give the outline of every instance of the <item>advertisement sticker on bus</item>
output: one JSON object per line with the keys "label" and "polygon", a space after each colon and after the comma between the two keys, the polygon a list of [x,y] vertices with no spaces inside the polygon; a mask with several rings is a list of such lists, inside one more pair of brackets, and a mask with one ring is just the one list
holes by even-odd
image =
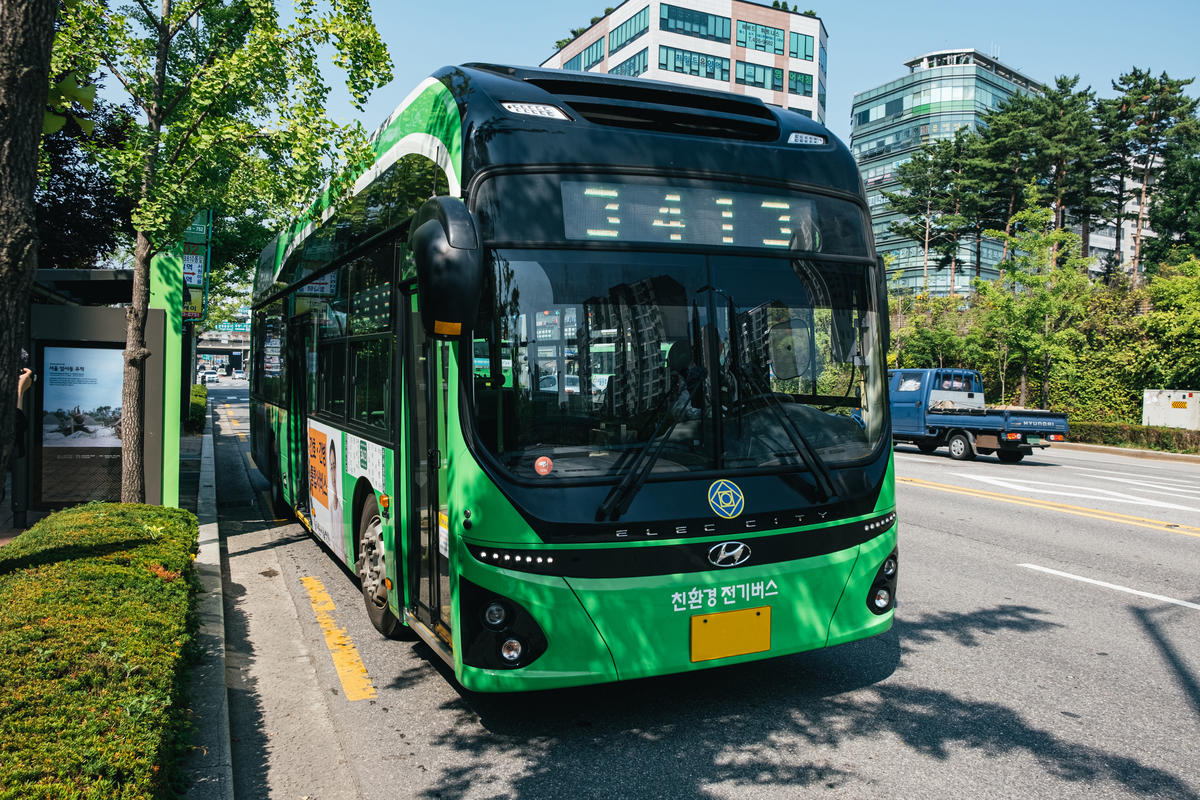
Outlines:
{"label": "advertisement sticker on bus", "polygon": [[387,485],[384,480],[383,450],[381,446],[347,433],[346,440],[346,451],[345,468],[348,474],[355,478],[366,478],[377,491],[381,491]]}
{"label": "advertisement sticker on bus", "polygon": [[308,424],[308,447],[309,495],[312,502],[312,523],[314,531],[333,551],[344,558],[345,554],[345,543],[341,533],[342,509],[341,462],[340,432],[311,419]]}

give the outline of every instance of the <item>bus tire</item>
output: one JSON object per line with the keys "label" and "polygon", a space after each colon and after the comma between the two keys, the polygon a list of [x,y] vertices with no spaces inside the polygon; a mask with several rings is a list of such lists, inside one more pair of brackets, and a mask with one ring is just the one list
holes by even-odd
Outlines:
{"label": "bus tire", "polygon": [[398,638],[402,624],[388,606],[388,590],[385,582],[387,571],[386,552],[384,546],[382,521],[375,498],[370,495],[364,503],[359,518],[356,568],[367,614],[373,626],[386,638]]}
{"label": "bus tire", "polygon": [[1023,459],[1025,454],[1014,450],[999,450],[995,452],[997,457],[1002,463],[1018,463]]}
{"label": "bus tire", "polygon": [[975,452],[966,434],[961,432],[956,432],[949,437],[947,445],[951,459],[962,461],[971,460],[975,459]]}

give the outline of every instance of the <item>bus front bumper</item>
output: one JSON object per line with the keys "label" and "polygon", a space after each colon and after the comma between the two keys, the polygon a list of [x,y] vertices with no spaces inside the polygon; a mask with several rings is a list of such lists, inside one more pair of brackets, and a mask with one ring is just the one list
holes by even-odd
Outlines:
{"label": "bus front bumper", "polygon": [[[874,613],[868,605],[882,562],[897,547],[894,527],[867,542],[826,555],[758,566],[620,579],[570,578],[524,574],[476,563],[464,576],[487,592],[510,600],[519,613],[527,614],[544,634],[544,649],[529,665],[510,668],[479,667],[456,658],[456,676],[466,688],[477,691],[518,691],[564,687],[677,673],[803,652],[881,634],[891,628],[894,612]],[[460,630],[465,638],[486,601],[473,600],[471,608],[460,602]],[[489,646],[502,642],[502,636],[491,636]]]}

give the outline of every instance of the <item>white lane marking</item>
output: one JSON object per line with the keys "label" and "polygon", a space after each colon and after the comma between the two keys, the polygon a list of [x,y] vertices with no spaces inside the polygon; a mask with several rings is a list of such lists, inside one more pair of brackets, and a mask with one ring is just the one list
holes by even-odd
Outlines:
{"label": "white lane marking", "polygon": [[1187,488],[1180,486],[1173,486],[1165,482],[1155,483],[1125,479],[1109,476],[1083,476],[1083,477],[1123,484],[1137,487],[1140,491],[1152,494],[1173,496],[1178,498],[1184,495],[1188,495],[1187,499],[1196,499],[1200,494],[1200,489]]}
{"label": "white lane marking", "polygon": [[1105,489],[1068,484],[1039,482],[1032,479],[1026,480],[994,477],[960,471],[955,474],[959,477],[968,478],[1014,491],[1067,497],[1077,500],[1105,500],[1126,503],[1133,505],[1196,512],[1200,509],[1152,499],[1139,497]]}
{"label": "white lane marking", "polygon": [[1197,604],[1160,595],[1146,592],[1077,575],[1033,564],[1023,563],[1018,566],[1086,583],[1147,598],[1178,605],[1200,611],[1200,604]]}
{"label": "white lane marking", "polygon": [[[1156,475],[1138,474],[1082,467],[1077,467],[1076,471],[1083,473],[1094,473],[1099,477],[1109,480],[1131,483],[1142,485],[1174,488],[1180,491],[1200,492],[1200,485],[1193,481]],[[1110,476],[1124,476],[1122,477],[1108,477]]]}

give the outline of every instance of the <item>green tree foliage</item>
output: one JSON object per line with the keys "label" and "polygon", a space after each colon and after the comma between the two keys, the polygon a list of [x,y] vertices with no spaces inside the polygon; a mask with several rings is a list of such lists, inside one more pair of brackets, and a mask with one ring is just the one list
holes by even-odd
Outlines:
{"label": "green tree foliage", "polygon": [[1148,218],[1151,228],[1157,233],[1157,237],[1147,238],[1144,249],[1147,261],[1152,265],[1174,260],[1180,257],[1200,257],[1200,122],[1194,116],[1175,128],[1169,135],[1163,154],[1162,168],[1155,185]]}
{"label": "green tree foliage", "polygon": [[215,209],[211,240],[210,281],[210,306],[232,305],[237,307],[249,305],[249,296],[260,254],[277,233],[275,226],[268,226],[264,221],[267,217],[265,209],[252,207],[248,209]]}
{"label": "green tree foliage", "polygon": [[930,266],[939,267],[952,236],[943,219],[947,211],[945,201],[947,189],[950,182],[948,149],[951,143],[937,141],[915,152],[911,159],[897,167],[895,174],[902,191],[883,193],[892,210],[902,215],[901,219],[889,225],[893,233],[921,244],[923,252],[923,292],[928,290]]}
{"label": "green tree foliage", "polygon": [[966,366],[977,363],[980,353],[980,339],[977,331],[972,330],[970,317],[962,312],[961,299],[920,293],[915,295],[903,295],[895,298],[893,305],[897,323],[893,326],[893,347],[890,357],[894,357],[894,365],[900,367],[919,368],[953,366]]}
{"label": "green tree foliage", "polygon": [[[954,266],[957,253],[990,237],[1003,243],[1002,276],[994,282],[975,281],[972,295],[939,299],[922,294],[892,297],[893,365],[906,367],[963,366],[982,370],[989,399],[1066,410],[1073,418],[1115,424],[1137,423],[1144,388],[1199,388],[1200,384],[1200,131],[1196,102],[1182,94],[1190,82],[1134,69],[1115,82],[1116,98],[1098,99],[1074,77],[1061,77],[1042,95],[1014,97],[986,116],[979,132],[960,131],[954,141],[931,141],[900,171],[902,190],[887,197],[906,218],[895,229],[924,246],[934,267]],[[1157,235],[1135,245],[1145,268],[1129,275],[1116,258],[1109,261],[1102,281],[1092,281],[1086,241],[1093,222],[1119,223],[1140,217],[1134,231],[1151,226]],[[1078,224],[1082,237],[1068,230]]]}
{"label": "green tree foliage", "polygon": [[1035,186],[1031,185],[1025,191],[1031,202],[1012,218],[1008,233],[989,230],[988,235],[1005,241],[1010,257],[1002,265],[1001,285],[1014,295],[1013,320],[1020,346],[1017,366],[1021,369],[1019,404],[1024,405],[1028,402],[1027,387],[1032,374],[1040,375],[1040,402],[1042,409],[1049,406],[1051,379],[1056,366],[1068,368],[1081,343],[1081,337],[1077,327],[1084,314],[1084,304],[1089,285],[1086,276],[1086,262],[1079,254],[1079,237],[1074,233],[1053,227],[1054,210],[1038,205],[1040,199]]}
{"label": "green tree foliage", "polygon": [[1184,95],[1184,88],[1192,83],[1193,79],[1172,79],[1165,72],[1155,78],[1149,71],[1135,68],[1114,81],[1113,88],[1122,94],[1120,98],[1131,126],[1128,133],[1133,174],[1140,185],[1138,189],[1139,201],[1134,232],[1135,240],[1133,266],[1134,279],[1142,269],[1141,258],[1142,235],[1146,213],[1149,208],[1148,194],[1162,168],[1163,151],[1175,126],[1182,122],[1193,120],[1198,101]]}
{"label": "green tree foliage", "polygon": [[[333,63],[343,71],[352,101],[360,109],[370,91],[390,79],[390,60],[374,26],[367,0],[297,0],[292,24],[282,24],[271,0],[143,0],[119,10],[100,0],[81,0],[62,9],[54,59],[56,67],[79,66],[89,74],[100,68],[122,86],[141,123],[122,145],[96,151],[121,193],[132,200],[135,235],[133,301],[129,309],[122,402],[127,419],[141,419],[145,360],[150,354],[144,338],[151,258],[177,240],[197,211],[206,208],[253,208],[256,201],[281,218],[300,207],[322,181],[341,173],[342,165],[363,163],[367,154],[365,133],[360,125],[340,126],[329,120],[324,109],[330,88],[320,68],[322,51],[332,52]],[[123,500],[137,502],[145,497],[140,425],[133,424],[123,450]]]}
{"label": "green tree foliage", "polygon": [[[42,178],[34,195],[40,244],[38,255],[39,268],[90,268],[132,238],[131,205],[128,199],[117,195],[112,180],[106,171],[88,151],[92,147],[119,147],[136,123],[125,109],[100,101],[86,118],[62,117],[63,125],[56,131],[42,136]],[[81,121],[89,123],[86,128],[79,125]]]}
{"label": "green tree foliage", "polygon": [[1148,336],[1154,343],[1152,363],[1154,368],[1153,382],[1164,388],[1200,388],[1200,260],[1194,257],[1177,266],[1166,266],[1147,284],[1147,292],[1153,309],[1145,315],[1144,325]]}
{"label": "green tree foliage", "polygon": [[612,13],[615,9],[612,7],[607,7],[602,14],[591,18],[588,26],[571,29],[569,36],[556,41],[554,46],[555,50],[561,50],[606,16]]}

